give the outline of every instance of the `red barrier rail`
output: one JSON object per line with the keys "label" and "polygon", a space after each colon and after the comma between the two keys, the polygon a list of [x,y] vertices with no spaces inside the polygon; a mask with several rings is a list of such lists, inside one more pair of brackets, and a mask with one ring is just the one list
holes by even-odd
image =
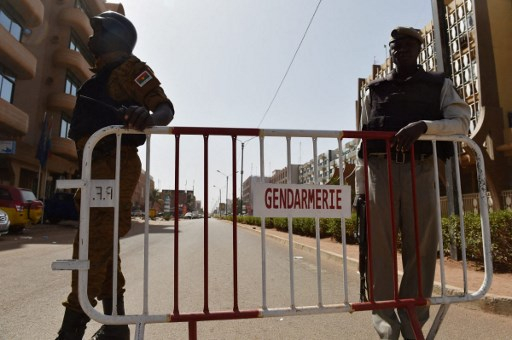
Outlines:
{"label": "red barrier rail", "polygon": [[[490,240],[486,202],[485,180],[479,179],[485,266],[486,270],[486,279],[480,290],[473,294],[466,293],[462,296],[442,296],[427,299],[423,296],[420,269],[422,260],[417,246],[416,250],[419,294],[416,298],[400,298],[398,292],[398,274],[396,229],[393,202],[393,190],[390,185],[391,221],[393,231],[392,244],[395,254],[393,261],[393,300],[375,301],[373,287],[369,284],[369,299],[364,302],[348,302],[347,278],[344,274],[345,302],[332,305],[324,305],[321,300],[321,287],[317,287],[319,291],[319,303],[315,306],[296,307],[293,302],[291,307],[268,309],[264,295],[262,309],[240,310],[238,283],[238,236],[236,186],[237,161],[236,139],[241,136],[260,137],[260,163],[263,158],[263,137],[287,137],[289,163],[290,138],[305,137],[312,138],[314,146],[314,158],[316,159],[316,138],[333,138],[340,144],[344,138],[362,139],[364,169],[368,169],[367,141],[379,139],[385,140],[388,175],[388,181],[392,184],[390,144],[393,132],[327,131],[241,129],[221,128],[173,127],[155,127],[144,132],[148,137],[147,150],[150,151],[150,138],[152,134],[175,135],[175,188],[179,188],[180,168],[180,137],[186,135],[203,136],[204,186],[204,208],[208,212],[209,136],[226,136],[231,138],[233,221],[232,228],[233,298],[231,311],[211,311],[209,304],[209,231],[208,218],[205,213],[203,226],[204,238],[203,271],[204,293],[202,312],[180,313],[179,258],[179,192],[175,189],[174,216],[174,268],[173,313],[164,315],[105,315],[98,312],[91,306],[87,296],[88,244],[89,199],[81,199],[80,242],[79,260],[59,261],[53,265],[54,269],[79,270],[79,295],[82,308],[92,318],[104,324],[137,324],[137,334],[143,334],[144,325],[148,323],[175,322],[188,322],[190,339],[197,338],[197,321],[216,320],[241,319],[274,316],[363,311],[392,308],[405,308],[409,314],[417,339],[423,339],[421,329],[415,314],[415,308],[435,303],[440,304],[469,301],[481,298],[489,288],[492,276],[492,265],[490,261]],[[118,127],[110,127],[98,131],[90,139],[85,147],[82,180],[59,181],[59,188],[81,188],[83,197],[91,197],[90,187],[92,182],[90,165],[93,149],[96,143],[107,135],[116,134],[119,147],[122,134],[139,132]],[[477,159],[476,164],[479,176],[485,176],[481,152],[471,140],[463,136],[422,136],[421,139],[433,141],[435,155],[435,140],[463,142],[475,149]],[[411,169],[415,240],[418,246],[418,220],[415,178],[414,147],[409,152]],[[369,282],[373,282],[374,277],[372,245],[371,224],[370,208],[367,204],[366,216],[367,222],[369,271],[368,272]],[[367,175],[365,181],[366,198],[369,198],[369,185]],[[113,267],[113,275],[117,277],[117,266]],[[144,294],[145,305],[147,300],[147,285]],[[343,255],[346,250],[346,244],[343,238]],[[290,275],[290,286],[293,287],[293,275]],[[343,265],[345,269],[347,258],[343,257]],[[266,241],[262,237],[262,250]],[[264,218],[261,233],[264,235]],[[146,198],[150,189],[146,188]],[[119,203],[114,200],[112,206]],[[146,226],[149,219],[146,214]],[[318,276],[322,272],[317,268]]]}

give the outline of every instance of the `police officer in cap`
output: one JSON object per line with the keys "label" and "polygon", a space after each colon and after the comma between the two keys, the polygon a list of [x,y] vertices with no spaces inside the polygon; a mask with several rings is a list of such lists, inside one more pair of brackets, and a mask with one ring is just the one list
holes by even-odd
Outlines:
{"label": "police officer in cap", "polygon": [[[132,54],[137,38],[137,32],[133,25],[124,15],[108,10],[90,19],[93,34],[89,39],[88,46],[95,58],[94,75],[81,86],[77,93],[77,99],[68,136],[75,141],[80,165],[85,144],[90,136],[99,129],[111,125],[124,125],[129,128],[141,130],[157,125],[165,126],[170,123],[174,115],[174,107],[165,94],[153,72],[147,65]],[[89,231],[90,235],[89,246],[88,296],[92,305],[96,305],[98,300],[102,302],[105,314],[112,314],[115,308],[118,315],[124,315],[124,288],[125,280],[121,270],[119,254],[113,254],[113,238],[114,212],[112,208],[91,208]],[[145,135],[123,135],[121,145],[121,175],[119,199],[119,236],[123,236],[129,231],[131,224],[131,198],[137,184],[141,170],[141,162],[137,153],[137,147],[145,143]],[[61,340],[74,340],[83,338],[89,317],[83,312],[78,299],[78,272],[72,271],[71,292],[64,303],[65,311],[63,322],[57,338]],[[116,163],[115,159],[116,149],[115,136],[110,136],[98,143],[93,152],[91,170],[93,179],[115,179]],[[103,325],[93,336],[94,340],[127,340],[131,337],[128,325]],[[113,256],[118,256],[117,305],[113,307],[113,280],[112,276]],[[73,259],[78,258],[79,233],[77,233],[73,246]]]}
{"label": "police officer in cap", "polygon": [[[370,227],[372,257],[369,261],[373,272],[373,281],[367,284],[373,288],[373,298],[377,301],[394,300],[394,278],[393,259],[395,255],[392,244],[392,229],[391,217],[395,216],[395,226],[401,237],[403,268],[404,272],[399,287],[399,298],[415,298],[419,296],[413,206],[410,149],[414,142],[416,192],[421,201],[418,205],[419,250],[421,258],[422,297],[430,298],[432,293],[438,243],[436,227],[434,173],[431,142],[417,141],[422,134],[445,135],[466,134],[469,126],[470,112],[468,105],[458,95],[451,81],[441,74],[424,71],[416,62],[424,40],[419,30],[409,27],[398,27],[392,30],[389,45],[391,58],[396,68],[386,77],[373,81],[368,85],[362,107],[361,124],[363,131],[396,131],[392,141],[391,160],[386,159],[386,150],[384,141],[367,141],[369,197],[365,197],[365,170],[363,166],[361,145],[356,167],[356,203],[366,199],[366,203],[370,208]],[[381,339],[398,339],[401,333],[405,339],[414,339],[415,335],[409,317],[404,309],[373,310],[372,322]],[[429,307],[417,307],[415,312],[422,327],[429,318]],[[454,146],[437,144],[438,154],[445,158],[450,156]],[[392,183],[388,182],[388,161],[391,161]],[[393,192],[393,215],[391,211],[389,191],[391,185]]]}

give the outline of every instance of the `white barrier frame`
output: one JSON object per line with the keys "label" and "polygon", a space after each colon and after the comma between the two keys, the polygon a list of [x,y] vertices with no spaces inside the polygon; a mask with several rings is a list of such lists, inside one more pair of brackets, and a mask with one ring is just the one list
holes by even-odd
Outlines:
{"label": "white barrier frame", "polygon": [[[57,180],[57,187],[61,189],[80,188],[82,192],[79,237],[80,243],[78,260],[58,260],[52,264],[52,270],[78,270],[79,286],[79,300],[83,310],[91,318],[101,323],[115,325],[136,324],[135,339],[143,339],[145,323],[167,323],[172,321],[173,314],[148,315],[148,242],[149,224],[148,215],[151,134],[176,135],[180,127],[153,127],[142,132],[126,129],[120,126],[111,126],[99,130],[89,138],[85,146],[82,165],[82,180]],[[114,315],[106,315],[99,312],[91,305],[87,296],[87,288],[89,264],[88,255],[89,233],[89,216],[91,188],[91,166],[93,148],[102,138],[115,133],[117,146],[116,159],[116,177],[115,181],[116,195],[113,202],[115,211],[114,240],[114,254],[117,254],[119,201],[120,156],[121,136],[125,134],[145,134],[147,138],[146,151],[146,194],[144,250],[144,285],[143,312],[138,315]],[[419,140],[432,140],[436,156],[436,141],[448,141],[467,144],[475,153],[478,181],[485,275],[481,286],[475,293],[467,293],[467,268],[465,245],[463,245],[464,293],[456,296],[446,294],[446,282],[444,272],[444,255],[442,251],[440,260],[441,274],[441,296],[434,296],[427,302],[441,307],[427,338],[430,339],[434,337],[447,310],[449,304],[473,301],[483,298],[488,291],[492,282],[492,268],[491,245],[485,178],[485,170],[482,152],[475,142],[463,135],[449,136],[422,135]],[[319,219],[316,218],[317,293],[318,303],[314,306],[295,306],[292,218],[289,219],[290,297],[290,306],[281,308],[268,308],[266,292],[266,245],[265,220],[262,216],[261,232],[262,274],[262,305],[258,317],[271,317],[344,312],[355,312],[349,300],[345,228],[345,220],[341,218],[342,240],[341,248],[343,259],[343,302],[338,304],[324,305],[322,300],[321,255],[319,232]],[[344,164],[342,151],[342,141],[346,133],[344,131],[261,129],[259,133],[261,178],[265,178],[264,167],[264,141],[266,137],[285,137],[287,142],[288,183],[290,180],[291,151],[290,144],[291,138],[312,138],[315,164],[315,182],[317,182],[317,138],[337,139],[340,152],[340,159],[343,163],[340,167],[340,178],[342,178]],[[436,173],[436,186],[439,191],[439,177],[437,173],[437,158],[434,158]],[[117,277],[117,255],[114,258],[114,281]],[[443,244],[441,226],[439,222],[438,227],[441,250]],[[457,165],[456,170],[457,185],[460,189],[460,173]],[[117,291],[113,284],[113,304],[116,304]],[[461,191],[458,190],[458,205],[462,207]],[[461,232],[464,236],[464,222],[461,216]],[[233,130],[232,136],[236,135],[237,129],[222,129],[222,131]],[[438,199],[437,212],[440,221],[440,204]],[[203,134],[206,135],[211,129],[205,128]],[[201,128],[184,128],[197,130],[200,135]],[[455,158],[458,154],[455,143]]]}

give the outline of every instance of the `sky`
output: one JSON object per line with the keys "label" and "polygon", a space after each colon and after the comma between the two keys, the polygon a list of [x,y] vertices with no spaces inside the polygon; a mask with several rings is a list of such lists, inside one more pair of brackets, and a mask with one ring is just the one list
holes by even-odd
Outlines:
{"label": "sky", "polygon": [[[176,113],[172,126],[246,128],[308,130],[355,130],[355,102],[357,98],[357,80],[371,75],[372,64],[382,64],[388,53],[387,46],[390,31],[397,26],[425,27],[432,19],[431,0],[359,0],[355,1],[329,0],[308,0],[120,0],[124,7],[126,15],[138,29],[138,41],[133,53],[152,68],[174,106]],[[203,138],[196,136],[181,136],[180,141],[180,190],[193,190],[197,199],[208,203],[208,210],[215,208],[220,198],[224,202],[227,188],[228,197],[232,198],[232,141],[230,137],[209,137],[208,168],[208,196],[205,200]],[[148,159],[150,172],[158,189],[174,189],[175,137],[155,135],[151,139],[151,152],[148,158],[144,147],[140,149],[144,169]],[[241,167],[241,144],[244,143],[243,180],[252,175],[260,176],[259,140],[240,137],[237,143],[237,170]],[[286,141],[282,138],[265,138],[264,176],[287,166]],[[291,139],[291,164],[302,164],[313,158],[313,145],[311,139]],[[318,140],[317,151],[321,153],[337,147],[335,141]],[[237,193],[239,197],[241,176],[240,171],[236,175]]]}

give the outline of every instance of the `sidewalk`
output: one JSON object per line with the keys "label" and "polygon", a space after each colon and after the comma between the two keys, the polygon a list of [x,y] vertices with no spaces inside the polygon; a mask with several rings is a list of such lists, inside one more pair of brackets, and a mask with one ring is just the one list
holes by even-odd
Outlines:
{"label": "sidewalk", "polygon": [[[481,300],[459,304],[471,308],[479,308],[484,311],[508,316],[512,316],[512,273],[494,273],[492,279],[491,287],[485,297]],[[462,263],[450,259],[445,257],[445,280],[447,289],[451,292],[463,292],[463,276]],[[335,260],[342,260],[342,244],[325,237],[320,242],[320,246],[322,253]],[[483,283],[484,273],[472,264],[468,263],[467,276],[467,287],[469,292],[477,291]],[[296,235],[293,235],[294,246],[306,250],[316,252],[316,242],[315,238]],[[274,229],[266,229],[266,236],[274,238],[288,244],[288,233],[278,231]],[[357,245],[347,245],[347,261],[358,262],[358,254],[359,250]],[[438,260],[435,283],[435,294],[439,294],[441,285],[439,265]],[[260,227],[251,226],[238,223],[238,226],[256,232],[261,233]],[[400,255],[398,255],[398,259],[399,267],[401,264]]]}

